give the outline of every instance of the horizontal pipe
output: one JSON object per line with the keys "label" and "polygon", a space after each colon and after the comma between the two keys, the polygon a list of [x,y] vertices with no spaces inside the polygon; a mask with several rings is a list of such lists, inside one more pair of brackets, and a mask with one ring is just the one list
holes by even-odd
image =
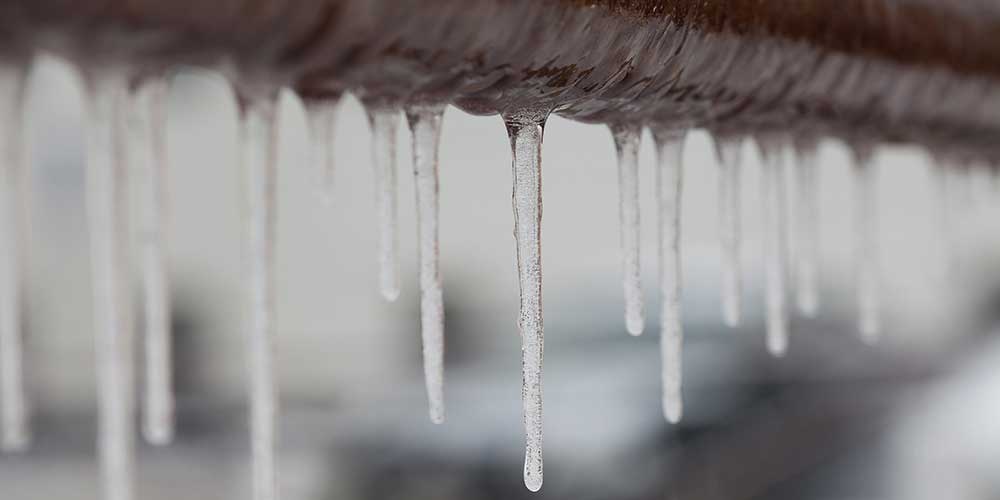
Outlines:
{"label": "horizontal pipe", "polygon": [[218,0],[1,0],[0,37],[13,47],[50,49],[82,64],[128,64],[138,72],[162,72],[181,64],[218,69],[247,88],[286,86],[311,99],[351,91],[366,101],[451,103],[476,114],[491,114],[526,108],[555,112],[568,118],[589,122],[634,122],[679,128],[702,127],[733,133],[787,131],[803,135],[833,135],[852,142],[903,142],[924,144],[937,152],[991,161],[1000,159],[996,138],[1000,135],[1000,5],[987,0],[542,0]]}

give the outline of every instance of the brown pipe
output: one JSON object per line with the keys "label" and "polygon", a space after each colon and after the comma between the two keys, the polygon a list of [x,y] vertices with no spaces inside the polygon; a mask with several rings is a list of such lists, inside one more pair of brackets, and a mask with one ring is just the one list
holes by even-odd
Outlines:
{"label": "brown pipe", "polygon": [[489,114],[530,107],[589,122],[639,122],[675,127],[706,127],[739,134],[778,130],[813,135],[835,135],[852,141],[921,143],[940,151],[997,160],[1000,126],[1000,5],[984,0],[541,0],[53,0],[1,0],[0,31],[17,46],[42,46],[90,65],[122,60],[144,71],[159,71],[181,63],[217,68],[244,85],[289,86],[308,98],[353,91],[363,99],[394,102],[449,101],[471,112]]}

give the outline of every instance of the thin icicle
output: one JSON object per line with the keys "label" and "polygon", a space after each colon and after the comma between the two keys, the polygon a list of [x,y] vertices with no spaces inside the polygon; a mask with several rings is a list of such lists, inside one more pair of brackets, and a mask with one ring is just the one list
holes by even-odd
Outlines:
{"label": "thin icicle", "polygon": [[444,105],[413,107],[407,110],[407,116],[412,135],[413,159],[417,203],[418,249],[420,263],[421,319],[425,381],[428,396],[430,420],[439,425],[445,421],[444,384],[444,315],[443,296],[439,264],[438,214],[439,208],[438,152],[442,117]]}
{"label": "thin icicle", "polygon": [[932,167],[937,189],[938,203],[938,222],[939,226],[937,235],[941,262],[939,277],[943,282],[950,282],[956,274],[959,267],[959,260],[956,254],[961,253],[960,232],[954,224],[958,218],[954,189],[954,166],[939,158]]}
{"label": "thin icicle", "polygon": [[168,85],[166,78],[160,77],[142,83],[133,89],[129,107],[130,133],[129,158],[137,178],[138,199],[141,205],[141,216],[138,220],[137,231],[140,249],[142,287],[144,301],[145,337],[145,391],[142,432],[149,443],[162,445],[172,441],[174,432],[174,401],[172,385],[171,346],[170,335],[171,329],[169,283],[166,265],[166,208],[167,198],[165,126],[166,117],[165,102]]}
{"label": "thin icicle", "polygon": [[513,200],[520,294],[520,310],[518,323],[522,341],[522,394],[526,442],[523,482],[530,491],[539,491],[543,481],[542,438],[542,366],[544,341],[542,311],[541,223],[542,211],[541,184],[541,149],[546,112],[524,112],[504,116],[512,150],[514,187]]}
{"label": "thin icicle", "polygon": [[27,236],[28,166],[25,160],[24,133],[24,105],[28,65],[19,61],[14,64],[0,67],[0,157],[0,259],[0,354],[0,409],[2,413],[0,424],[0,449],[7,451],[22,451],[30,444],[29,409],[24,385],[22,314],[24,310],[24,282],[22,274],[27,266]]}
{"label": "thin icicle", "polygon": [[719,194],[720,236],[723,256],[722,267],[722,298],[723,318],[726,325],[730,327],[737,327],[741,323],[742,309],[741,248],[741,226],[740,222],[741,212],[741,190],[740,175],[742,155],[742,142],[740,138],[716,136],[716,149],[719,165]]}
{"label": "thin icicle", "polygon": [[370,106],[366,108],[373,136],[373,153],[375,173],[376,200],[378,216],[379,233],[378,256],[380,267],[380,291],[386,301],[395,301],[399,295],[397,181],[397,167],[396,140],[400,110],[394,107],[378,106]]}
{"label": "thin icicle", "polygon": [[683,175],[682,159],[685,135],[684,131],[665,129],[653,129],[657,150],[656,192],[657,196],[659,236],[659,259],[661,306],[661,360],[662,406],[665,418],[672,423],[679,423],[683,413],[682,388],[682,356],[683,334],[681,316],[682,271],[680,246]]}
{"label": "thin icicle", "polygon": [[812,142],[798,142],[795,148],[795,158],[797,165],[797,177],[796,232],[797,240],[795,257],[796,267],[796,291],[797,305],[800,313],[808,317],[815,317],[819,310],[818,261],[819,242],[818,189],[816,144]]}
{"label": "thin icicle", "polygon": [[762,173],[762,199],[764,203],[763,220],[766,291],[765,295],[766,307],[767,341],[768,351],[775,356],[784,356],[787,351],[788,341],[787,280],[787,225],[785,209],[784,174],[781,145],[775,138],[768,137],[756,139],[763,158]]}
{"label": "thin icicle", "polygon": [[619,198],[621,243],[624,278],[625,318],[627,331],[634,336],[640,335],[644,328],[644,304],[640,276],[639,200],[638,157],[642,133],[642,127],[635,124],[617,124],[610,127],[616,147],[618,159]]}
{"label": "thin icicle", "polygon": [[876,171],[872,162],[871,152],[861,147],[857,147],[854,152],[855,160],[853,171],[855,180],[855,215],[856,247],[858,318],[859,331],[864,341],[869,344],[877,342],[881,334],[880,303],[879,291],[880,287],[878,257],[878,216],[876,196]]}
{"label": "thin icicle", "polygon": [[250,421],[252,456],[253,500],[273,500],[277,498],[276,459],[275,455],[277,408],[274,374],[274,262],[276,214],[277,96],[275,92],[252,98],[241,98],[240,113],[239,153],[243,179],[244,207],[244,225],[246,278],[250,383]]}
{"label": "thin icicle", "polygon": [[128,241],[128,190],[126,160],[125,112],[127,80],[122,73],[110,68],[103,68],[87,75],[88,144],[87,169],[87,200],[90,237],[94,311],[95,347],[99,397],[98,453],[100,458],[102,483],[105,500],[131,500],[134,496],[134,439],[133,350]]}
{"label": "thin icicle", "polygon": [[304,102],[308,120],[310,147],[310,160],[315,172],[315,178],[323,201],[328,204],[332,204],[334,196],[334,169],[335,165],[334,150],[334,135],[336,118],[340,104],[339,96],[320,99],[309,99]]}

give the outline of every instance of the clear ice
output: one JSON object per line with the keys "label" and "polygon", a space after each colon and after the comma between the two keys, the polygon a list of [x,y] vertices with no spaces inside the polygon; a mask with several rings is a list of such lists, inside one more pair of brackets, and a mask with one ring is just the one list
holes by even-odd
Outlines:
{"label": "clear ice", "polygon": [[131,500],[134,496],[134,408],[132,308],[129,256],[128,181],[126,155],[126,115],[128,80],[121,71],[104,68],[85,75],[88,119],[86,180],[87,184],[87,212],[90,235],[94,317],[95,351],[99,394],[98,453],[101,465],[101,482],[105,500]]}
{"label": "clear ice", "polygon": [[741,323],[742,311],[741,244],[741,191],[740,173],[742,158],[742,139],[737,137],[716,136],[716,149],[719,166],[719,194],[720,237],[723,256],[722,267],[722,297],[723,319],[728,327],[737,327]]}
{"label": "clear ice", "polygon": [[818,260],[819,244],[819,214],[817,166],[817,145],[811,142],[807,143],[800,142],[795,144],[796,180],[796,248],[795,259],[796,301],[799,312],[807,317],[815,317],[819,308]]}
{"label": "clear ice", "polygon": [[542,368],[544,339],[542,313],[541,221],[542,213],[541,170],[541,149],[546,112],[524,111],[503,116],[511,144],[513,160],[513,201],[520,296],[519,328],[522,341],[522,395],[526,441],[523,482],[530,491],[539,491],[543,481],[542,438]]}
{"label": "clear ice", "polygon": [[644,306],[640,275],[640,240],[638,160],[642,131],[640,126],[632,124],[618,124],[610,127],[616,147],[618,159],[619,197],[621,244],[624,277],[625,319],[627,331],[634,336],[640,335],[644,328]]}
{"label": "clear ice", "polygon": [[397,187],[397,132],[400,112],[398,108],[380,105],[365,106],[372,132],[377,212],[379,228],[378,257],[380,268],[380,290],[384,299],[391,302],[396,300],[399,295],[398,232]]}
{"label": "clear ice", "polygon": [[869,344],[877,342],[881,334],[878,251],[878,217],[876,191],[876,171],[872,161],[872,152],[859,145],[854,151],[855,161],[853,169],[854,176],[856,249],[858,326],[862,339]]}
{"label": "clear ice", "polygon": [[244,237],[246,296],[250,385],[250,420],[253,487],[253,500],[275,500],[277,496],[275,447],[277,408],[274,374],[274,336],[275,332],[274,299],[274,262],[276,211],[277,93],[266,92],[261,95],[240,98],[239,159],[242,171],[244,202]]}
{"label": "clear ice", "polygon": [[166,262],[166,205],[167,201],[166,112],[165,108],[168,86],[166,77],[157,77],[135,84],[130,95],[128,110],[129,128],[129,162],[136,181],[134,185],[140,195],[136,198],[141,204],[138,218],[135,222],[139,250],[144,312],[145,384],[142,428],[146,440],[153,444],[166,444],[173,440],[174,428],[174,401],[172,385],[171,346],[171,329],[169,283]]}
{"label": "clear ice", "polygon": [[679,423],[683,412],[682,389],[682,357],[683,335],[681,316],[682,267],[680,250],[683,173],[682,161],[685,132],[667,129],[660,130],[654,129],[653,134],[657,150],[656,193],[659,234],[659,259],[661,306],[660,326],[662,401],[662,407],[665,418],[672,423]]}
{"label": "clear ice", "polygon": [[334,193],[334,169],[335,165],[334,150],[334,135],[336,120],[340,103],[340,98],[330,97],[321,99],[306,99],[304,103],[308,121],[310,150],[310,162],[314,170],[316,183],[319,187],[319,192],[323,201],[328,204],[333,203]]}
{"label": "clear ice", "polygon": [[406,114],[412,135],[413,159],[417,206],[419,273],[421,296],[421,330],[422,336],[425,380],[429,404],[429,415],[432,422],[438,424],[445,421],[444,384],[444,313],[442,286],[439,264],[439,197],[438,154],[442,117],[445,106],[416,106],[408,109]]}
{"label": "clear ice", "polygon": [[0,67],[0,132],[0,222],[0,310],[0,412],[0,449],[7,451],[19,451],[27,448],[31,438],[29,424],[29,410],[24,383],[22,313],[25,309],[24,282],[22,274],[27,267],[27,207],[29,191],[29,173],[25,157],[24,128],[24,106],[29,65],[21,62]]}
{"label": "clear ice", "polygon": [[785,207],[783,145],[779,139],[772,137],[758,137],[757,142],[762,155],[762,184],[764,248],[767,346],[770,353],[775,356],[784,356],[788,346],[787,274],[787,224]]}

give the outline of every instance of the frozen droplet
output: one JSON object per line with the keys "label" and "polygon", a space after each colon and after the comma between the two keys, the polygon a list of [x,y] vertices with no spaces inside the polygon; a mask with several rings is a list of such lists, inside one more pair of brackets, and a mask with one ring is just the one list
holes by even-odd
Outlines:
{"label": "frozen droplet", "polygon": [[665,418],[672,423],[679,423],[683,413],[682,390],[682,356],[683,334],[681,315],[682,272],[680,247],[683,174],[682,160],[685,132],[680,130],[664,129],[653,129],[657,152],[656,189],[659,234],[659,258],[661,306],[660,321],[662,405]]}
{"label": "frozen droplet", "polygon": [[136,224],[143,294],[145,365],[145,392],[143,412],[143,432],[147,441],[154,444],[166,444],[173,440],[174,428],[174,401],[172,385],[171,346],[170,334],[171,330],[169,284],[166,263],[166,205],[167,201],[166,118],[165,102],[168,86],[167,78],[160,77],[142,82],[132,89],[128,107],[129,127],[129,161],[136,180],[134,184],[139,194],[136,198],[141,206]]}
{"label": "frozen droplet", "polygon": [[763,158],[762,173],[763,227],[764,237],[766,324],[768,350],[775,356],[783,356],[787,352],[788,342],[787,282],[787,225],[785,217],[784,166],[782,159],[782,145],[779,138],[768,136],[756,138]]}
{"label": "frozen droplet", "polygon": [[20,451],[27,448],[31,438],[29,426],[29,410],[24,383],[22,313],[25,309],[23,272],[27,267],[27,209],[29,185],[29,171],[25,156],[24,129],[24,107],[28,66],[25,62],[0,67],[0,140],[0,346],[0,449],[7,451]]}
{"label": "frozen droplet", "polygon": [[859,145],[854,152],[855,160],[853,169],[855,196],[855,214],[857,285],[858,327],[863,340],[869,344],[877,342],[881,334],[880,303],[879,291],[880,287],[878,257],[878,213],[877,209],[875,168],[872,162],[871,151]]}
{"label": "frozen droplet", "polygon": [[503,115],[513,151],[513,201],[520,295],[519,329],[522,341],[522,394],[526,442],[523,482],[530,491],[539,491],[543,481],[542,438],[542,366],[544,341],[542,311],[541,225],[542,209],[541,176],[541,149],[546,112],[523,112]]}
{"label": "frozen droplet", "polygon": [[813,317],[818,313],[819,305],[818,262],[819,240],[818,189],[816,144],[812,142],[800,142],[795,146],[795,158],[797,171],[796,182],[797,187],[796,200],[796,236],[795,271],[797,305],[800,313],[808,317]]}
{"label": "frozen droplet", "polygon": [[310,161],[315,173],[315,181],[323,201],[328,204],[333,203],[334,193],[334,169],[335,165],[334,150],[334,138],[335,124],[340,102],[339,96],[320,99],[308,99],[304,102],[308,121],[310,148]]}
{"label": "frozen droplet", "polygon": [[625,317],[627,331],[632,335],[640,335],[644,328],[644,307],[640,275],[639,201],[638,156],[642,132],[642,127],[635,124],[617,124],[610,127],[616,147],[618,159],[619,198],[621,245],[624,279]]}
{"label": "frozen droplet", "polygon": [[399,295],[397,180],[397,133],[400,111],[397,107],[373,105],[366,108],[372,132],[373,155],[375,174],[376,201],[379,232],[378,247],[378,257],[380,268],[380,291],[386,301],[395,301]]}
{"label": "frozen droplet", "polygon": [[421,294],[421,326],[425,380],[428,395],[430,420],[438,425],[445,421],[444,384],[444,314],[443,296],[439,262],[439,198],[438,153],[442,118],[444,105],[410,107],[406,112],[412,135],[413,159],[417,203],[418,249],[420,263],[419,274]]}
{"label": "frozen droplet", "polygon": [[250,419],[253,489],[253,500],[273,500],[277,498],[275,445],[277,409],[274,375],[274,259],[276,214],[277,92],[268,92],[263,95],[240,96],[239,159],[243,182],[244,206],[244,244],[246,304],[250,382]]}
{"label": "frozen droplet", "polygon": [[724,323],[730,328],[740,325],[742,313],[741,244],[741,195],[740,175],[742,156],[742,140],[738,137],[716,136],[715,143],[719,166],[719,194],[720,239],[723,257],[722,264],[722,306]]}
{"label": "frozen droplet", "polygon": [[128,230],[128,185],[127,178],[125,114],[128,80],[124,74],[111,68],[102,68],[86,75],[86,93],[88,118],[87,151],[87,211],[90,236],[93,296],[93,312],[99,400],[98,451],[105,500],[131,500],[134,496],[134,432],[133,357]]}

